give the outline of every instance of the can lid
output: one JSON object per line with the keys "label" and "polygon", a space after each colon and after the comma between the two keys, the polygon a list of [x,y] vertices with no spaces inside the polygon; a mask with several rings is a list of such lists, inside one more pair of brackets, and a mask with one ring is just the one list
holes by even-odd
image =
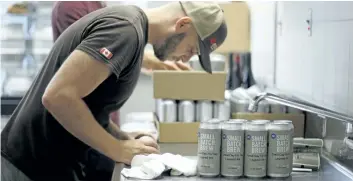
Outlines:
{"label": "can lid", "polygon": [[175,103],[174,100],[168,99],[167,99],[163,101],[163,103],[168,104],[174,104]]}
{"label": "can lid", "polygon": [[248,123],[252,124],[266,124],[270,122],[269,120],[253,120]]}
{"label": "can lid", "polygon": [[220,123],[221,121],[219,119],[213,118],[214,119],[210,119],[206,121],[205,122],[205,123],[216,124]]}
{"label": "can lid", "polygon": [[292,121],[290,120],[275,120],[274,119],[273,124],[292,124]]}
{"label": "can lid", "polygon": [[242,119],[230,119],[230,120],[225,122],[225,123],[230,124],[241,124],[246,122],[248,120]]}

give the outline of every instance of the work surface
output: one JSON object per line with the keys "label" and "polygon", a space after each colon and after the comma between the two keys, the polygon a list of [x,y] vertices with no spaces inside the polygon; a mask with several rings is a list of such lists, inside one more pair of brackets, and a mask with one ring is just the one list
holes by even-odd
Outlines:
{"label": "work surface", "polygon": [[[284,179],[269,179],[271,178],[262,179],[260,180],[265,180],[269,181],[272,180],[277,181],[281,180],[286,181],[353,181],[353,174],[345,172],[335,162],[329,158],[325,156],[325,157],[321,159],[321,167],[320,171],[312,172],[294,172],[291,177]],[[171,145],[161,145],[161,150],[163,153],[170,152],[168,153],[180,154],[188,156],[196,155],[196,145],[191,144],[187,144],[177,145],[173,144]],[[205,181],[216,180],[223,181],[236,180],[241,181],[258,180],[260,179],[251,179],[245,178],[233,179],[221,178],[223,177],[215,178],[189,177],[179,177],[163,176],[157,180],[162,181]],[[120,164],[116,164],[113,175],[112,181],[141,181],[137,179],[132,179],[124,178],[120,173],[124,166],[124,165]]]}

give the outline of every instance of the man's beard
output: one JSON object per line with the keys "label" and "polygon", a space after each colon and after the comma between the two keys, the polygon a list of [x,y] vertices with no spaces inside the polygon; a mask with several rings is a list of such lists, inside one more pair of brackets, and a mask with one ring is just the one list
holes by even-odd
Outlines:
{"label": "man's beard", "polygon": [[172,53],[176,50],[176,48],[184,38],[185,37],[185,33],[183,33],[179,34],[173,35],[167,38],[162,44],[158,45],[153,45],[154,53],[156,57],[162,61],[165,61],[169,56]]}

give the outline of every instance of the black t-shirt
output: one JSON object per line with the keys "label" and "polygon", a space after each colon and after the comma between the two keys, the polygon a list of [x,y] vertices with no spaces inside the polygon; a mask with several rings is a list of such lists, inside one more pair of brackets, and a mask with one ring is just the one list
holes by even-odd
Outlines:
{"label": "black t-shirt", "polygon": [[[106,128],[109,122],[109,113],[120,108],[125,103],[132,93],[137,83],[140,71],[144,49],[148,39],[148,19],[142,10],[135,6],[112,6],[95,11],[85,16],[70,26],[58,39],[55,43],[42,68],[28,91],[14,112],[1,134],[1,154],[29,177],[33,180],[57,180],[66,181],[77,180],[76,170],[80,171],[80,160],[88,146],[76,138],[64,129],[43,106],[41,100],[44,92],[50,80],[65,60],[75,49],[84,51],[98,61],[106,63],[114,73],[88,96],[83,99],[101,126]],[[81,69],[78,64],[77,69]]]}

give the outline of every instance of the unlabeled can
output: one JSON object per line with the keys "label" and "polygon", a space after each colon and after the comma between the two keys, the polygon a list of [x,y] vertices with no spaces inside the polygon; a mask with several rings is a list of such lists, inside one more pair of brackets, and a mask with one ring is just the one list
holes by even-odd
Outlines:
{"label": "unlabeled can", "polygon": [[249,109],[248,111],[250,101],[247,99],[232,99],[231,102],[231,112],[234,113],[238,113],[249,112]]}
{"label": "unlabeled can", "polygon": [[276,120],[268,125],[268,150],[267,171],[267,175],[271,177],[277,178],[284,177],[289,177],[292,171],[293,163],[293,141],[294,127],[291,120]]}
{"label": "unlabeled can", "polygon": [[270,112],[273,113],[283,113],[285,114],[287,110],[286,106],[284,105],[283,105],[276,103],[271,102],[270,105]]}
{"label": "unlabeled can", "polygon": [[298,168],[306,168],[315,170],[315,171],[320,169],[320,155],[317,153],[294,153],[293,156],[293,167]]}
{"label": "unlabeled can", "polygon": [[261,178],[266,176],[267,162],[267,147],[268,135],[267,126],[270,121],[268,120],[254,120],[252,121],[248,121],[246,125],[245,136],[245,146],[244,169],[244,175],[248,177],[255,178]]}
{"label": "unlabeled can", "polygon": [[211,101],[199,101],[197,102],[196,113],[196,121],[200,121],[201,122],[206,121],[212,119],[213,115],[213,106]]}
{"label": "unlabeled can", "polygon": [[229,120],[230,118],[230,102],[227,100],[223,101],[216,101],[213,105],[213,117],[221,120],[222,121]]}
{"label": "unlabeled can", "polygon": [[270,113],[270,104],[266,101],[261,101],[260,103],[259,101],[257,112],[262,113]]}
{"label": "unlabeled can", "polygon": [[179,122],[188,122],[186,123],[194,122],[195,120],[195,105],[193,101],[188,101],[187,100],[179,102],[178,109],[178,118]]}
{"label": "unlabeled can", "polygon": [[198,161],[197,168],[200,176],[209,177],[217,177],[220,173],[220,166],[221,144],[221,125],[219,119],[212,119],[202,122],[201,122],[198,133]]}
{"label": "unlabeled can", "polygon": [[176,122],[177,120],[177,106],[175,101],[173,100],[164,100],[163,103],[163,122]]}
{"label": "unlabeled can", "polygon": [[222,127],[222,138],[221,161],[221,175],[225,177],[239,177],[243,176],[244,148],[244,129],[246,120],[240,119],[231,119],[231,120],[223,122]]}
{"label": "unlabeled can", "polygon": [[160,122],[163,122],[164,117],[163,112],[163,100],[161,99],[156,99],[155,102],[155,110],[157,117]]}

